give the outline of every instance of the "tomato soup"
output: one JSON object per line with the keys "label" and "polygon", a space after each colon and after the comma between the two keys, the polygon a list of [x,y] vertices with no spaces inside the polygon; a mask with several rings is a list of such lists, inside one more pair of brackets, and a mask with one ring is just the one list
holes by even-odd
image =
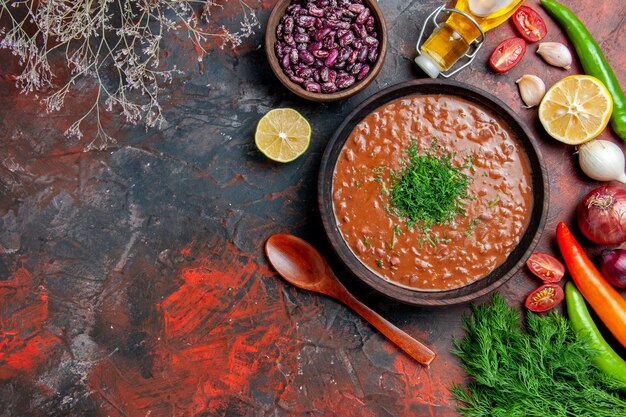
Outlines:
{"label": "tomato soup", "polygon": [[[515,136],[505,123],[485,109],[456,96],[434,94],[409,96],[389,102],[366,116],[352,131],[340,153],[333,176],[333,204],[336,220],[344,240],[361,262],[383,279],[415,290],[438,291],[459,288],[481,279],[503,263],[519,242],[529,222],[533,201],[529,160]],[[457,201],[460,210],[442,222],[426,226],[419,222],[409,222],[391,203],[392,190],[398,186],[398,179],[409,164],[410,149],[417,149],[418,153],[447,158],[450,164],[463,171],[468,180],[464,198]]]}

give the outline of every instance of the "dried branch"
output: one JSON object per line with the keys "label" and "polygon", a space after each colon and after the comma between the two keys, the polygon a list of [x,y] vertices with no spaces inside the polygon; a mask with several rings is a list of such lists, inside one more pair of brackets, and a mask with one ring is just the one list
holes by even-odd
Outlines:
{"label": "dried branch", "polygon": [[[217,24],[212,12],[223,7],[214,0],[26,0],[18,1],[0,0],[0,49],[6,49],[18,58],[21,71],[15,82],[22,92],[54,91],[44,99],[48,112],[60,110],[64,105],[67,95],[80,79],[90,78],[96,81],[97,90],[92,107],[65,132],[67,136],[82,137],[82,123],[94,117],[97,130],[94,138],[87,149],[104,148],[116,141],[102,129],[101,111],[118,111],[131,124],[144,123],[147,128],[161,125],[164,120],[159,94],[165,84],[182,71],[175,68],[164,68],[161,64],[161,44],[164,34],[170,31],[186,30],[189,38],[202,54],[207,52],[203,46],[210,38],[221,39],[221,49],[228,47],[235,48],[259,26],[254,10],[242,0],[237,0],[241,8],[241,25],[235,32],[220,24],[218,29],[207,27]],[[70,72],[59,88],[53,84],[57,78],[50,60],[60,55]]]}

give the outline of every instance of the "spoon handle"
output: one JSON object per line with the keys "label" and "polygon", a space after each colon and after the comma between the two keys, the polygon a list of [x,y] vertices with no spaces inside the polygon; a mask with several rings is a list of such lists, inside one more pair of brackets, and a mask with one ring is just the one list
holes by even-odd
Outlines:
{"label": "spoon handle", "polygon": [[365,305],[357,299],[342,286],[343,290],[338,292],[337,299],[351,308],[362,317],[405,352],[421,364],[426,366],[430,364],[436,355],[432,350],[388,321],[377,313]]}

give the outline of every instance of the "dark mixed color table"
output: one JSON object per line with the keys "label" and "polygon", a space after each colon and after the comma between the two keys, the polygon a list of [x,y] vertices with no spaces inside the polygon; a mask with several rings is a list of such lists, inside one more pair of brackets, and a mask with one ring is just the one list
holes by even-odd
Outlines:
{"label": "dark mixed color table", "polygon": [[[200,69],[193,45],[183,35],[170,34],[168,60],[184,71],[162,93],[167,124],[158,130],[126,125],[119,118],[106,116],[104,122],[118,141],[104,150],[84,151],[92,138],[67,139],[62,134],[81,113],[93,86],[86,80],[59,113],[46,114],[37,94],[23,95],[13,85],[18,63],[4,51],[0,59],[0,416],[455,416],[448,388],[466,379],[458,361],[450,352],[453,337],[462,335],[461,322],[470,305],[428,309],[396,304],[355,283],[336,261],[322,232],[317,206],[316,185],[319,163],[328,139],[343,119],[360,101],[389,85],[425,76],[414,65],[416,35],[425,17],[441,3],[433,0],[380,0],[389,29],[389,52],[379,78],[362,93],[340,103],[320,104],[303,101],[280,86],[268,67],[262,46],[263,27],[274,1],[248,0],[261,20],[261,28],[234,51],[212,48]],[[491,32],[475,63],[454,78],[497,95],[530,125],[546,163],[550,185],[550,209],[538,250],[557,254],[553,230],[560,219],[574,225],[573,208],[584,194],[599,184],[583,176],[577,165],[574,149],[551,140],[540,127],[536,110],[523,108],[515,82],[525,72],[541,76],[548,86],[568,74],[582,72],[577,62],[569,72],[545,65],[530,46],[521,64],[506,74],[496,74],[486,66],[488,55],[500,41],[515,34],[509,21]],[[332,299],[294,289],[279,278],[267,262],[262,249],[267,236],[280,232],[293,233],[311,242],[325,254],[347,286],[365,302],[402,329],[433,347],[439,355],[429,368],[422,368],[356,315]],[[263,114],[276,107],[294,107],[309,119],[313,127],[312,147],[298,161],[284,165],[270,162],[256,150],[253,139],[256,123]],[[626,86],[626,10],[621,1],[572,0],[567,3],[587,24],[610,61],[622,86]],[[499,290],[511,305],[521,306],[526,294],[539,283],[524,269]],[[548,40],[568,43],[561,30],[548,18]],[[223,23],[236,25],[239,9],[224,4]],[[597,255],[600,248],[586,244],[590,254]],[[602,137],[618,141],[609,128]],[[526,3],[541,9],[534,0]]]}

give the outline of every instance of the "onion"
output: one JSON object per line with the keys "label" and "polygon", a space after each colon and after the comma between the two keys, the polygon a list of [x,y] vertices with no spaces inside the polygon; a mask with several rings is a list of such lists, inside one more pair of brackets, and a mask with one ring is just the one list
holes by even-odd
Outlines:
{"label": "onion", "polygon": [[612,245],[622,243],[626,241],[626,190],[616,186],[609,185],[599,187],[589,192],[579,204],[577,210],[577,218],[578,226],[586,237],[593,242],[604,245]]}
{"label": "onion", "polygon": [[622,288],[626,288],[626,250],[622,249],[617,249],[613,250],[606,250],[602,252],[601,272],[608,282],[617,287]]}

